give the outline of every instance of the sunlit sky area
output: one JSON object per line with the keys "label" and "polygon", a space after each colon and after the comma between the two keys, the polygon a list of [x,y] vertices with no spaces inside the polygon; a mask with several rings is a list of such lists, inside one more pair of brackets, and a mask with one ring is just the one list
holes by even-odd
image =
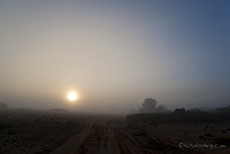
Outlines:
{"label": "sunlit sky area", "polygon": [[[230,105],[230,0],[224,0],[96,0],[0,0],[0,99],[11,107],[30,108],[39,108],[46,109],[60,107],[78,111],[109,111],[113,110],[122,111],[139,108],[145,99],[151,97],[156,99],[159,104],[165,105],[170,109],[181,107],[189,108],[198,107],[218,107]],[[72,90],[76,91],[78,98],[73,104],[66,99],[67,93]]]}

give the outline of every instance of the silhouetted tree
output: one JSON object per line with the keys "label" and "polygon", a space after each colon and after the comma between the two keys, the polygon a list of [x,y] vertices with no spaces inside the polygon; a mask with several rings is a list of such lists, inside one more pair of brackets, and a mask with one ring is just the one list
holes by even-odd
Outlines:
{"label": "silhouetted tree", "polygon": [[171,112],[165,108],[167,107],[163,105],[162,105],[158,105],[154,110],[155,113],[160,113]]}
{"label": "silhouetted tree", "polygon": [[147,98],[147,100],[146,98],[143,104],[142,103],[142,108],[139,108],[139,111],[142,113],[149,113],[153,112],[157,104],[157,101],[155,99],[151,98]]}

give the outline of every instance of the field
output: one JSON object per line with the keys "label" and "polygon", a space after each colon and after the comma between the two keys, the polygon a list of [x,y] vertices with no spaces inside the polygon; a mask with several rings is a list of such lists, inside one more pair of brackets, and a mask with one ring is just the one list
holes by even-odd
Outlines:
{"label": "field", "polygon": [[207,121],[191,121],[184,122],[180,120],[176,122],[174,121],[168,122],[163,115],[159,116],[158,121],[148,117],[146,121],[139,114],[137,117],[131,116],[126,117],[106,115],[96,115],[65,112],[61,113],[46,111],[10,109],[6,110],[0,110],[0,154],[79,154],[159,154],[163,153],[170,154],[186,154],[190,153],[199,154],[209,154],[230,153],[230,122],[226,119],[220,121],[215,118],[215,120]]}

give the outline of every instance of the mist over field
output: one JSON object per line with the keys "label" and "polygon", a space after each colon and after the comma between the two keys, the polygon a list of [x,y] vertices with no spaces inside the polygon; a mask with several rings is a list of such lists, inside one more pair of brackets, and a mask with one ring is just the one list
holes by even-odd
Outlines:
{"label": "mist over field", "polygon": [[[15,0],[10,1],[2,0],[0,4],[0,96],[0,100],[12,108],[35,108],[39,109],[64,108],[72,111],[85,112],[128,113],[132,110],[138,110],[146,98],[153,98],[157,100],[159,105],[164,105],[171,110],[182,107],[187,108],[210,108],[223,107],[230,104],[230,51],[229,41],[230,35],[229,1],[185,1],[179,0],[171,1],[167,0],[141,1],[106,1],[102,0],[96,1],[91,0],[83,1],[31,1],[25,0],[21,1]],[[75,91],[77,99],[73,101],[67,100],[68,91]]]}
{"label": "mist over field", "polygon": [[0,154],[154,154],[158,153],[171,154],[230,154],[230,149],[230,17],[230,0],[83,0],[0,0]]}

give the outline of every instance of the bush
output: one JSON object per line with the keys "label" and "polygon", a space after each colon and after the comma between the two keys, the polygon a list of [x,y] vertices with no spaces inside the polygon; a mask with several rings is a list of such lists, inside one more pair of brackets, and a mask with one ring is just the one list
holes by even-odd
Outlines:
{"label": "bush", "polygon": [[190,122],[219,122],[222,120],[230,120],[230,117],[224,115],[220,113],[199,112],[185,112],[181,113],[173,112],[171,113],[144,113],[129,115],[126,118],[127,121],[138,122],[151,124],[152,123],[156,124],[159,123],[168,123],[173,122],[177,123]]}

